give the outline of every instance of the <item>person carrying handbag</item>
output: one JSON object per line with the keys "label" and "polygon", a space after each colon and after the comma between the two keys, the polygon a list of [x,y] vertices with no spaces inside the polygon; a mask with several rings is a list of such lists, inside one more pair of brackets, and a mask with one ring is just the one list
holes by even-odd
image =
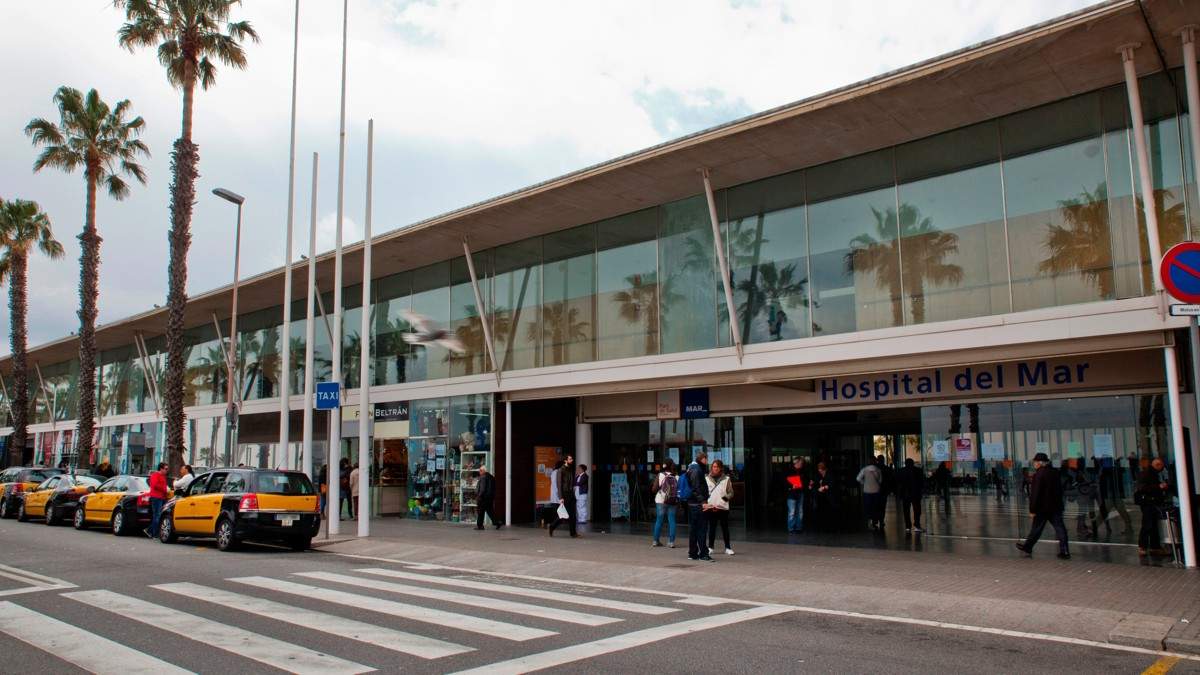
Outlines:
{"label": "person carrying handbag", "polygon": [[712,507],[708,512],[710,524],[708,531],[708,546],[710,550],[714,547],[716,536],[716,527],[720,525],[725,546],[726,555],[734,555],[730,540],[729,521],[730,504],[733,494],[732,481],[726,470],[725,466],[721,460],[713,460],[709,475],[705,477],[709,488],[708,504]]}

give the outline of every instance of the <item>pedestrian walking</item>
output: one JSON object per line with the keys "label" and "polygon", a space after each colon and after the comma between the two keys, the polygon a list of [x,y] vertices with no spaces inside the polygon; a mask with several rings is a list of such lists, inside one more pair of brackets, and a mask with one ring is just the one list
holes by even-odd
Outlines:
{"label": "pedestrian walking", "polygon": [[318,484],[320,513],[322,518],[325,518],[328,495],[328,468],[327,464],[323,464],[319,470],[317,480]]}
{"label": "pedestrian walking", "polygon": [[838,502],[836,478],[825,462],[817,462],[817,473],[812,482],[813,501],[817,517],[818,527],[823,531],[828,531],[834,528],[837,522],[837,506]]}
{"label": "pedestrian walking", "polygon": [[[344,502],[346,506],[346,510],[350,519],[355,518],[354,505],[351,494],[350,478],[349,477],[351,470],[350,463],[347,458],[342,458],[339,463],[338,469],[339,491],[339,502]],[[339,518],[341,518],[342,504],[338,503]]]}
{"label": "pedestrian walking", "polygon": [[933,475],[934,482],[938,497],[942,499],[946,515],[950,515],[951,511],[951,506],[950,495],[952,474],[947,460],[939,464]]}
{"label": "pedestrian walking", "polygon": [[689,559],[713,563],[707,543],[707,535],[708,513],[711,507],[708,503],[709,494],[707,480],[707,453],[698,452],[693,462],[689,465],[680,485],[681,491],[680,497],[687,502],[689,514]]}
{"label": "pedestrian walking", "polygon": [[174,480],[173,485],[174,492],[178,495],[183,495],[193,481],[195,477],[194,471],[190,465],[184,464],[181,468],[180,476]]}
{"label": "pedestrian walking", "polygon": [[575,497],[573,472],[574,458],[568,454],[564,459],[562,465],[557,472],[555,481],[559,498],[558,503],[564,507],[567,513],[564,519],[561,513],[548,530],[549,536],[553,536],[555,529],[565,520],[568,524],[571,538],[576,538],[580,536],[577,532],[577,502]]}
{"label": "pedestrian walking", "polygon": [[148,497],[151,513],[151,522],[149,526],[144,532],[150,538],[157,538],[162,511],[168,496],[167,479],[168,463],[159,463],[157,470],[149,475],[149,493]]}
{"label": "pedestrian walking", "polygon": [[678,490],[679,482],[674,461],[668,457],[652,485],[656,510],[656,515],[653,531],[652,547],[661,547],[661,533],[665,519],[668,525],[668,547],[675,548],[678,502]]}
{"label": "pedestrian walking", "polygon": [[1134,494],[1135,503],[1139,506],[1142,516],[1138,539],[1138,556],[1157,555],[1167,555],[1168,553],[1162,546],[1159,533],[1159,522],[1162,516],[1161,511],[1169,496],[1169,484],[1163,475],[1165,464],[1161,458],[1155,458],[1138,476]]}
{"label": "pedestrian walking", "polygon": [[350,502],[356,509],[359,503],[360,485],[360,466],[356,462],[349,474],[349,488]]}
{"label": "pedestrian walking", "polygon": [[921,526],[922,505],[925,477],[923,471],[917,466],[912,458],[906,458],[904,467],[899,471],[898,490],[902,500],[902,510],[906,531],[919,533],[924,531]]}
{"label": "pedestrian walking", "polygon": [[788,483],[787,504],[787,525],[789,533],[798,533],[804,531],[804,508],[809,486],[809,478],[805,460],[798,457],[793,460],[793,467],[786,477]]}
{"label": "pedestrian walking", "polygon": [[706,480],[709,490],[708,505],[712,507],[708,512],[709,520],[707,544],[710,551],[714,549],[718,525],[720,526],[725,546],[726,555],[734,556],[734,551],[731,547],[729,525],[730,506],[733,493],[732,482],[724,464],[721,460],[714,460]]}
{"label": "pedestrian walking", "polygon": [[1025,541],[1016,543],[1016,548],[1024,553],[1026,557],[1032,557],[1032,552],[1047,523],[1053,527],[1058,538],[1060,559],[1069,559],[1068,534],[1063,520],[1064,498],[1061,479],[1058,471],[1052,467],[1048,456],[1044,453],[1038,452],[1033,459],[1036,470],[1031,481],[1029,508],[1033,521],[1028,535]]}
{"label": "pedestrian walking", "polygon": [[861,469],[856,478],[857,482],[862,486],[864,509],[870,527],[877,530],[882,529],[882,519],[881,512],[885,497],[883,490],[883,472],[876,463],[869,463]]}
{"label": "pedestrian walking", "polygon": [[500,529],[504,524],[495,516],[494,504],[496,489],[496,480],[488,471],[486,465],[481,465],[478,470],[479,476],[476,488],[476,509],[477,513],[476,530],[484,530],[484,518],[486,514],[496,529]]}
{"label": "pedestrian walking", "polygon": [[577,474],[574,480],[574,491],[576,499],[577,518],[577,522],[581,524],[587,523],[589,518],[588,503],[588,495],[590,483],[586,465],[579,465]]}

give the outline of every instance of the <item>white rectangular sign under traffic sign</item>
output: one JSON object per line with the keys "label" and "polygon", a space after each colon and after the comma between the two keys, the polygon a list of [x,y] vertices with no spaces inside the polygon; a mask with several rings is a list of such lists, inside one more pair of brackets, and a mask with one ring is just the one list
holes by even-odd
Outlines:
{"label": "white rectangular sign under traffic sign", "polygon": [[1171,304],[1169,308],[1169,312],[1171,316],[1200,316],[1200,304]]}

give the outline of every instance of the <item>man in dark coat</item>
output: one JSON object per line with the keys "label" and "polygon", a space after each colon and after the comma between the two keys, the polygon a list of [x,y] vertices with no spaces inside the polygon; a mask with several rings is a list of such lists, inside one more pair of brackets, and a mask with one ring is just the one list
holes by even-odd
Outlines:
{"label": "man in dark coat", "polygon": [[[577,503],[574,491],[574,460],[571,455],[567,455],[562,466],[556,476],[559,499],[559,503],[565,507],[568,513],[567,520],[571,537],[578,538],[579,536],[576,530],[577,520]],[[554,530],[564,521],[560,517],[548,529],[549,536],[553,536]]]}
{"label": "man in dark coat", "polygon": [[1032,479],[1029,503],[1030,514],[1033,520],[1029,534],[1024,543],[1016,543],[1016,548],[1023,552],[1026,557],[1031,557],[1034,546],[1040,537],[1046,524],[1051,524],[1059,540],[1059,559],[1069,559],[1068,537],[1063,518],[1064,505],[1062,485],[1058,471],[1051,466],[1048,456],[1044,453],[1037,453],[1033,460],[1037,469]]}
{"label": "man in dark coat", "polygon": [[476,488],[477,524],[475,530],[484,530],[484,516],[487,515],[496,529],[500,529],[503,525],[496,517],[494,509],[494,503],[496,488],[495,478],[488,472],[486,466],[479,466],[479,478]]}
{"label": "man in dark coat", "polygon": [[912,458],[905,458],[905,465],[899,472],[897,488],[902,502],[902,510],[906,531],[917,532],[924,532],[921,527],[922,501],[925,478],[923,470],[916,466]]}
{"label": "man in dark coat", "polygon": [[707,543],[708,509],[709,490],[706,478],[708,472],[707,453],[698,452],[689,466],[683,479],[689,481],[691,493],[687,501],[689,516],[689,559],[713,563]]}
{"label": "man in dark coat", "polygon": [[1142,518],[1138,541],[1140,556],[1153,555],[1166,555],[1170,553],[1162,547],[1158,530],[1161,510],[1166,503],[1169,495],[1169,485],[1163,477],[1165,464],[1161,458],[1156,458],[1138,475],[1135,491],[1135,501],[1141,509]]}

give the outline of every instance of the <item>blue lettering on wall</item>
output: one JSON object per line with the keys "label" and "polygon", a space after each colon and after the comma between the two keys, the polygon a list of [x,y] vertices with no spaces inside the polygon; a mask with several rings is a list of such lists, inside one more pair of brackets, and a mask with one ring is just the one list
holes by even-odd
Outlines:
{"label": "blue lettering on wall", "polygon": [[[816,389],[822,402],[880,401],[903,397],[936,395],[943,392],[943,369],[935,369],[924,374],[899,372],[861,379],[855,378],[849,381],[832,378],[823,378],[818,381]],[[1016,386],[1021,389],[1051,386],[1076,386],[1085,384],[1090,362],[1052,365],[1045,360],[1016,362]],[[1004,390],[1006,386],[1006,371],[1015,364],[994,364],[981,366],[968,366],[946,377],[953,391],[961,393],[988,393]]]}

